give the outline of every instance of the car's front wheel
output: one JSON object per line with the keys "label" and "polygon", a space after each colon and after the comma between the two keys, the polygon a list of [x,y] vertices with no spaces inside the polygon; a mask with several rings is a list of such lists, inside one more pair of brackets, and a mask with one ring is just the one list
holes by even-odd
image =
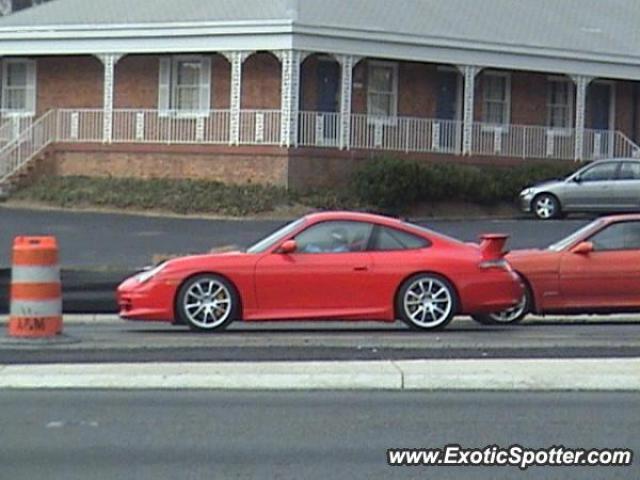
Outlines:
{"label": "car's front wheel", "polygon": [[553,195],[544,193],[546,194],[541,194],[535,197],[532,203],[533,210],[537,218],[544,220],[559,218],[561,215],[561,207],[557,198]]}
{"label": "car's front wheel", "polygon": [[434,274],[418,274],[405,281],[399,290],[396,301],[396,310],[401,319],[412,328],[422,330],[434,330],[444,328],[452,319],[457,312],[458,300],[456,292],[452,284],[442,276]]}
{"label": "car's front wheel", "polygon": [[239,298],[233,285],[225,279],[217,275],[211,274],[203,274],[190,279],[181,286],[176,299],[176,309],[181,321],[189,326],[192,330],[212,332],[223,329],[236,318],[239,308]]}

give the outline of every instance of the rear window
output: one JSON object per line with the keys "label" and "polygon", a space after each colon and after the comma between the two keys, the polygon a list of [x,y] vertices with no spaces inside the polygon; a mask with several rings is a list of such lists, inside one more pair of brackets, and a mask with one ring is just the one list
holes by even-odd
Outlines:
{"label": "rear window", "polygon": [[373,240],[372,251],[414,250],[429,247],[431,243],[427,240],[418,236],[399,230],[387,227],[378,226]]}

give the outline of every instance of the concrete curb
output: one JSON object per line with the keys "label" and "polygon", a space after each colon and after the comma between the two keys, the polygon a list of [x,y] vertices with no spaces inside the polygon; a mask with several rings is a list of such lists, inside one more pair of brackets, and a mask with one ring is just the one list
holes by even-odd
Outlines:
{"label": "concrete curb", "polygon": [[[609,324],[618,323],[622,324],[629,323],[640,323],[640,314],[617,314],[615,315],[585,315],[563,316],[558,315],[542,316],[530,316],[524,321],[523,325],[562,324],[579,324],[600,323]],[[64,323],[71,325],[96,324],[136,324],[136,322],[129,322],[122,319],[117,314],[68,314],[64,316]],[[8,323],[8,315],[0,315],[0,327],[5,327]],[[456,317],[458,321],[462,319],[471,321],[469,317]],[[271,323],[267,322],[267,326]]]}
{"label": "concrete curb", "polygon": [[247,390],[413,390],[558,391],[640,391],[640,358],[627,359],[458,360],[381,361],[361,362],[277,362],[231,363],[80,364],[24,366],[0,365],[0,389],[190,389]]}

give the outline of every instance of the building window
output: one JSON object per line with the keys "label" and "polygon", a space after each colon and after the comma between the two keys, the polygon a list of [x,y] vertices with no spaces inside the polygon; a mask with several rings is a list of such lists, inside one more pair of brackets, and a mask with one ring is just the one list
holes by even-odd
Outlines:
{"label": "building window", "polygon": [[485,72],[483,75],[483,122],[492,125],[508,125],[510,121],[511,83],[511,79],[509,73],[495,72]]}
{"label": "building window", "polygon": [[159,83],[159,109],[166,114],[172,111],[185,114],[204,114],[210,110],[211,98],[211,61],[209,57],[191,56],[187,57],[177,57],[161,58],[160,62]]}
{"label": "building window", "polygon": [[12,59],[8,59],[3,62],[2,74],[2,109],[5,113],[27,115],[35,115],[36,93],[36,64],[34,60]]}
{"label": "building window", "polygon": [[568,129],[572,127],[573,101],[573,84],[568,79],[562,78],[550,78],[548,84],[547,122],[547,126],[553,129]]}
{"label": "building window", "polygon": [[370,116],[383,117],[395,117],[397,114],[398,88],[398,65],[394,63],[384,62],[377,62],[371,61],[368,65],[368,89],[367,93],[368,101],[368,113]]}

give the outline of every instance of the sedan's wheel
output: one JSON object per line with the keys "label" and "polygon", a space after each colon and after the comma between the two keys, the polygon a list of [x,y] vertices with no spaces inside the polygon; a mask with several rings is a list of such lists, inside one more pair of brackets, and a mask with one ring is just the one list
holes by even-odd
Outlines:
{"label": "sedan's wheel", "polygon": [[540,194],[533,201],[533,209],[536,216],[540,219],[546,220],[560,217],[561,211],[561,207],[556,197],[549,194]]}
{"label": "sedan's wheel", "polygon": [[419,274],[407,280],[400,289],[396,303],[396,308],[402,320],[412,328],[424,330],[431,330],[443,328],[451,321],[457,310],[458,302],[455,290],[449,281],[439,275],[431,274]]}
{"label": "sedan's wheel", "polygon": [[181,320],[194,330],[199,331],[213,331],[222,329],[235,319],[238,309],[238,296],[233,285],[223,278],[212,274],[206,274],[192,278],[181,287],[177,297],[177,310]]}
{"label": "sedan's wheel", "polygon": [[528,288],[526,288],[521,301],[515,306],[500,312],[489,314],[483,314],[473,315],[472,318],[479,323],[486,325],[511,325],[519,323],[524,319],[531,310],[531,297]]}

